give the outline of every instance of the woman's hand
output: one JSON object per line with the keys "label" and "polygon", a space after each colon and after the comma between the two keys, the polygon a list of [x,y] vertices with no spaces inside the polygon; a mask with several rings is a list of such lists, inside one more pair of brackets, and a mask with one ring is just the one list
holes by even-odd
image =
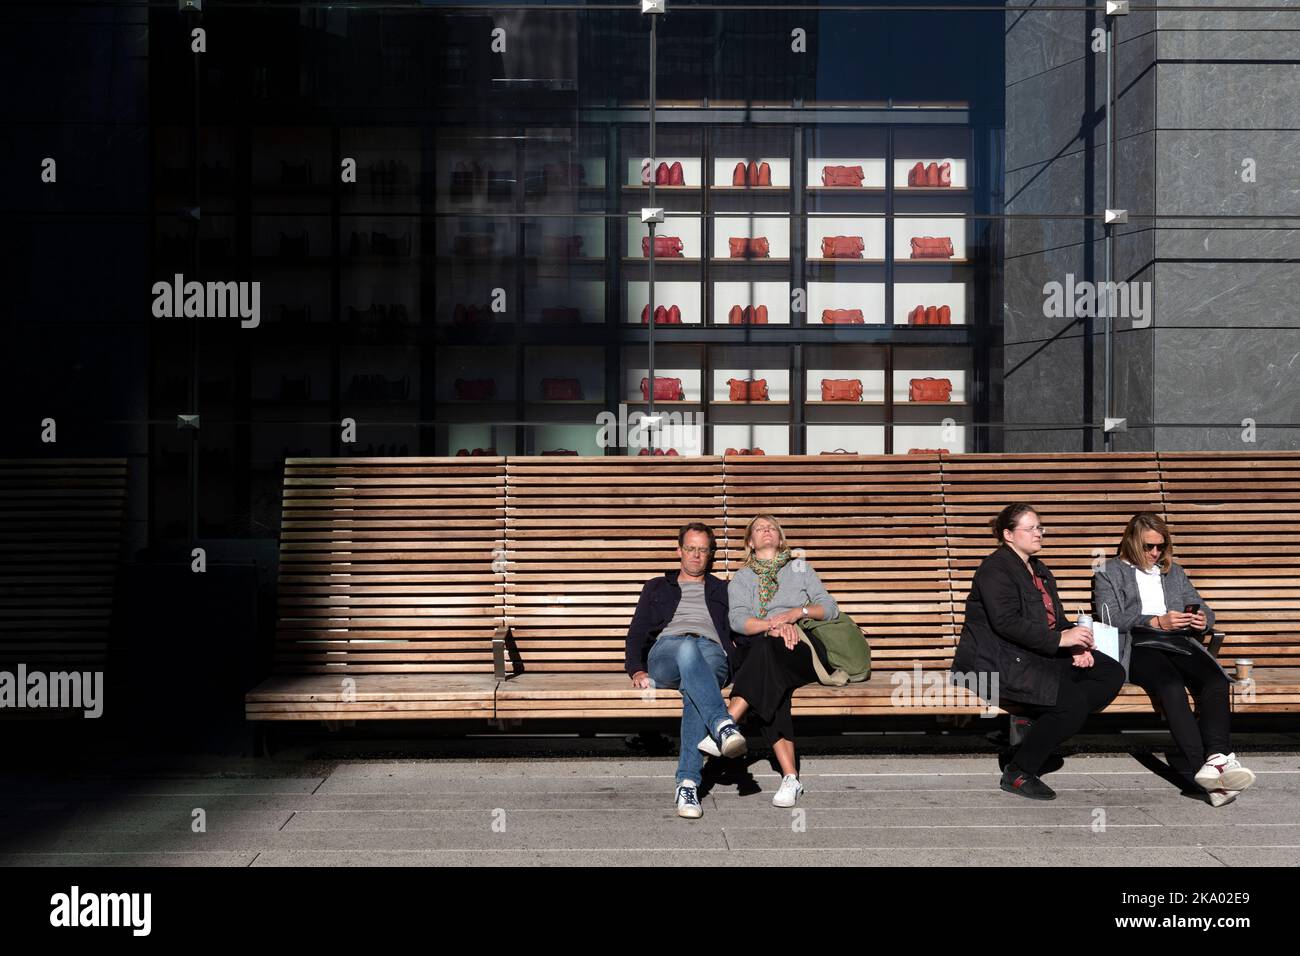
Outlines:
{"label": "woman's hand", "polygon": [[1095,645],[1090,627],[1073,627],[1060,632],[1060,647],[1065,648],[1078,647],[1088,651]]}
{"label": "woman's hand", "polygon": [[1192,628],[1199,631],[1204,631],[1207,627],[1207,619],[1204,611],[1199,611],[1192,615],[1190,623]]}
{"label": "woman's hand", "polygon": [[1072,660],[1072,665],[1076,667],[1090,667],[1094,665],[1094,659],[1091,651],[1084,650],[1073,655]]}
{"label": "woman's hand", "polygon": [[802,618],[802,611],[798,608],[794,608],[771,616],[767,618],[770,624],[794,624]]}
{"label": "woman's hand", "polygon": [[790,623],[775,623],[769,627],[767,634],[774,638],[782,640],[788,650],[793,650],[798,645],[801,633],[801,629]]}
{"label": "woman's hand", "polygon": [[1194,615],[1177,611],[1169,611],[1164,614],[1152,619],[1154,627],[1166,630],[1181,630],[1191,625],[1194,619]]}

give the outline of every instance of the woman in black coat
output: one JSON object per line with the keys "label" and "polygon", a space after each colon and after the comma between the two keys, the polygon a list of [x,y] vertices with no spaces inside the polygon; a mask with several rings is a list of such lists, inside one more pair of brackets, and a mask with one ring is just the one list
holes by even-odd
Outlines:
{"label": "woman in black coat", "polygon": [[1126,678],[1123,666],[1093,648],[1091,629],[1072,626],[1066,618],[1052,574],[1036,555],[1042,548],[1043,530],[1035,510],[1027,503],[1014,503],[1003,509],[990,525],[1000,547],[985,559],[975,573],[967,603],[962,634],[953,660],[953,672],[998,674],[998,699],[1018,704],[1017,710],[1035,719],[1031,728],[1005,768],[1000,784],[1003,790],[1036,799],[1053,799],[1056,793],[1038,778],[1041,767],[1055,748],[1080,730],[1089,715],[1104,708],[1119,692]]}

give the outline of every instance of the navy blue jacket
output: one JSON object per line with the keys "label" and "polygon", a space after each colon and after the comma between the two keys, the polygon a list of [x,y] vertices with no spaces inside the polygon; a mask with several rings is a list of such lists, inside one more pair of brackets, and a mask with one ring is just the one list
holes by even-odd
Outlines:
{"label": "navy blue jacket", "polygon": [[[647,660],[651,646],[662,630],[672,621],[681,599],[681,589],[677,581],[681,569],[675,569],[652,579],[644,585],[626,637],[625,669],[630,677],[639,671],[648,671]],[[706,604],[728,661],[734,664],[737,641],[743,646],[749,638],[731,632],[728,621],[728,584],[712,574],[705,574],[704,579]]]}

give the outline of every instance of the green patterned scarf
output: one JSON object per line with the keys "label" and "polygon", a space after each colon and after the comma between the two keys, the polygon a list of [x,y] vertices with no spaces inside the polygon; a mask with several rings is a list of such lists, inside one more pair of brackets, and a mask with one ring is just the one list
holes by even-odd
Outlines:
{"label": "green patterned scarf", "polygon": [[779,571],[791,558],[791,553],[788,548],[777,553],[775,557],[769,560],[760,559],[755,552],[751,554],[746,565],[755,572],[758,578],[758,594],[759,600],[758,617],[764,618],[769,604],[778,590],[777,576]]}

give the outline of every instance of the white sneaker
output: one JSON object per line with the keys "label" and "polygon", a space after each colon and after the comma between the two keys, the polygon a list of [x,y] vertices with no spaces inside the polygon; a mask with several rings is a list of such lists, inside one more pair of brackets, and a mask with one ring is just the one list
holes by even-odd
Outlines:
{"label": "white sneaker", "polygon": [[1229,755],[1213,754],[1208,757],[1205,764],[1195,775],[1195,780],[1208,791],[1222,790],[1239,792],[1251,786],[1256,780],[1256,774],[1242,766],[1234,753]]}
{"label": "white sneaker", "polygon": [[1238,795],[1240,791],[1234,790],[1218,789],[1209,791],[1208,792],[1209,803],[1216,808],[1221,807],[1234,801]]}
{"label": "white sneaker", "polygon": [[702,808],[698,798],[695,781],[685,780],[678,787],[676,793],[677,816],[689,819],[697,819],[702,817]]}
{"label": "white sneaker", "polygon": [[796,800],[805,790],[796,775],[790,774],[784,776],[780,787],[774,796],[772,802],[775,807],[788,808],[795,806]]}
{"label": "white sneaker", "polygon": [[700,751],[710,756],[734,758],[742,756],[747,752],[747,742],[733,721],[728,720],[721,725],[718,731],[721,742],[721,747],[711,737],[706,736],[697,746]]}

